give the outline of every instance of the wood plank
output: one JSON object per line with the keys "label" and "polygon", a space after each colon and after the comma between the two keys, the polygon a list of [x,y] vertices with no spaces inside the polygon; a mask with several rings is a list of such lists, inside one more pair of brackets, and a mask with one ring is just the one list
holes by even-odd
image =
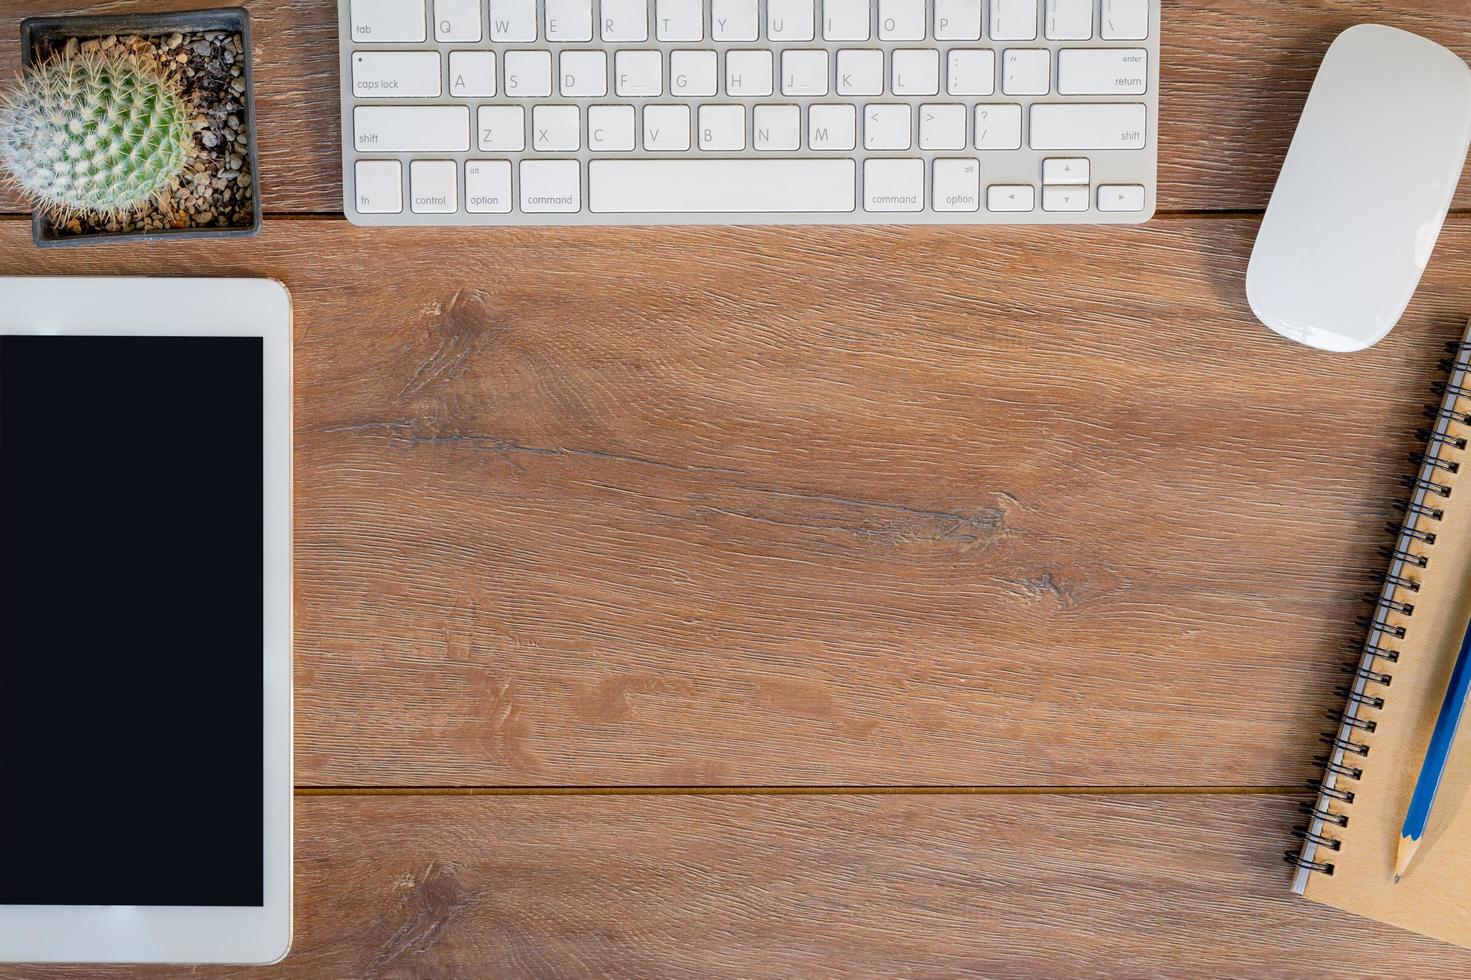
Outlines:
{"label": "wood plank", "polygon": [[[1381,23],[1420,34],[1471,60],[1471,7],[1461,0],[1386,3],[1373,0],[1337,0],[1331,3],[1283,3],[1278,0],[1164,0],[1161,60],[1160,208],[1179,210],[1255,210],[1265,208],[1316,70],[1333,39],[1344,30],[1359,23]],[[1471,184],[1463,180],[1454,202],[1457,208],[1471,208]]]}
{"label": "wood plank", "polygon": [[[1331,4],[1284,3],[1279,0],[1218,0],[1208,3],[1166,0],[1162,35],[1161,208],[1168,210],[1264,208],[1317,64],[1334,36],[1355,22],[1379,22],[1419,32],[1471,59],[1471,8],[1461,0],[1424,0],[1387,5],[1379,0],[1340,0]],[[259,0],[251,5],[255,34],[264,202],[270,212],[341,212],[341,196],[335,0]],[[0,11],[0,77],[7,77],[18,62],[18,20],[24,15],[150,11],[193,8],[199,0],[116,0],[81,5],[74,0],[33,0]],[[24,209],[13,194],[0,191],[0,212]],[[1463,184],[1457,206],[1471,208],[1471,185]]]}
{"label": "wood plank", "polygon": [[35,252],[20,221],[0,221],[0,251],[9,272],[275,274],[292,286],[296,304],[298,778],[306,785],[893,784],[1287,785],[1305,778],[1346,646],[1360,638],[1358,599],[1383,569],[1377,554],[1441,344],[1457,334],[1471,305],[1471,221],[1457,220],[1405,322],[1379,348],[1346,358],[1283,343],[1249,317],[1239,287],[1255,225],[1250,220],[1165,220],[1145,230],[1009,231],[970,239],[941,231],[707,230],[481,234],[471,250],[452,232],[371,233],[334,221],[278,221],[251,243]]}
{"label": "wood plank", "polygon": [[1294,814],[1290,800],[1276,797],[890,797],[824,798],[380,798],[313,798],[298,801],[297,932],[294,952],[275,969],[0,967],[2,978],[223,977],[778,977],[939,975],[1043,977],[1328,975],[1351,977],[1467,976],[1471,952],[1290,897],[1279,853]]}

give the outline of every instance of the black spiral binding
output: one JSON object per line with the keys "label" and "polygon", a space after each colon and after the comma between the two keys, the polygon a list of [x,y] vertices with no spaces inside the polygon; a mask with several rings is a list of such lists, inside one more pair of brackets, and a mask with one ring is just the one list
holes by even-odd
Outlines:
{"label": "black spiral binding", "polygon": [[1334,856],[1343,846],[1333,831],[1348,827],[1355,786],[1362,777],[1364,760],[1370,757],[1377,713],[1383,708],[1393,681],[1392,666],[1399,661],[1398,641],[1406,637],[1419,589],[1418,572],[1429,565],[1436,536],[1434,525],[1445,516],[1441,504],[1453,491],[1446,478],[1460,470],[1460,461],[1451,456],[1468,449],[1468,436],[1451,430],[1453,426],[1471,427],[1471,413],[1457,407],[1457,399],[1471,400],[1471,344],[1471,339],[1446,346],[1452,357],[1442,364],[1450,378],[1434,386],[1442,401],[1425,409],[1434,426],[1420,431],[1426,450],[1411,457],[1420,469],[1402,482],[1412,491],[1410,500],[1397,506],[1402,519],[1388,525],[1396,543],[1383,551],[1391,564],[1379,592],[1364,596],[1373,611],[1363,620],[1368,634],[1356,650],[1357,660],[1343,668],[1350,682],[1337,690],[1345,701],[1343,709],[1328,714],[1337,724],[1335,730],[1321,735],[1330,752],[1316,760],[1323,768],[1323,776],[1308,783],[1315,802],[1300,804],[1309,822],[1292,830],[1302,846],[1284,853],[1286,861],[1297,869],[1293,890],[1302,892],[1311,873],[1334,874]]}

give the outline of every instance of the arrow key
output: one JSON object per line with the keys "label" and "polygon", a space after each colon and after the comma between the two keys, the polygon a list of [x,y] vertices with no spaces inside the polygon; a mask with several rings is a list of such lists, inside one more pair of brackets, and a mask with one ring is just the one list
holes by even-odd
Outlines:
{"label": "arrow key", "polygon": [[1090,166],[1088,158],[1050,158],[1043,161],[1043,183],[1050,185],[1088,185],[1090,181]]}
{"label": "arrow key", "polygon": [[1100,185],[1098,189],[1098,210],[1102,212],[1141,212],[1145,210],[1146,191],[1143,185]]}
{"label": "arrow key", "polygon": [[1080,212],[1088,210],[1090,193],[1088,187],[1054,186],[1043,187],[1043,210],[1050,211]]}
{"label": "arrow key", "polygon": [[1035,191],[1032,185],[990,185],[987,189],[987,209],[993,212],[1026,212],[1034,210]]}

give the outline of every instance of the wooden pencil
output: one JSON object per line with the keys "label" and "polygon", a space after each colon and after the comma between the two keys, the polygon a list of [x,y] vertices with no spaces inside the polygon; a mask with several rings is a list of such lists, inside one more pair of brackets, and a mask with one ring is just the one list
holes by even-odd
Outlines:
{"label": "wooden pencil", "polygon": [[1468,624],[1410,802],[1397,849],[1394,880],[1397,884],[1407,872],[1423,837],[1440,783],[1452,748],[1471,684],[1471,624]]}

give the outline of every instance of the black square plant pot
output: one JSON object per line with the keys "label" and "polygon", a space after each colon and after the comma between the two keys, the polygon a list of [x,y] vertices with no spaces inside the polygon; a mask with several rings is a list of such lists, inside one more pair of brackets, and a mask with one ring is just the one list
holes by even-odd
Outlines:
{"label": "black square plant pot", "polygon": [[152,241],[203,238],[249,237],[259,233],[262,217],[254,93],[251,60],[251,32],[249,12],[242,6],[170,13],[91,16],[30,17],[21,22],[22,64],[28,68],[35,63],[37,46],[44,44],[60,47],[73,36],[83,41],[115,35],[138,35],[151,36],[212,31],[239,33],[241,40],[245,89],[243,100],[250,176],[253,182],[251,223],[247,226],[224,228],[214,227],[186,228],[141,232],[100,232],[60,235],[48,216],[39,211],[33,212],[33,240],[40,248],[117,241]]}

